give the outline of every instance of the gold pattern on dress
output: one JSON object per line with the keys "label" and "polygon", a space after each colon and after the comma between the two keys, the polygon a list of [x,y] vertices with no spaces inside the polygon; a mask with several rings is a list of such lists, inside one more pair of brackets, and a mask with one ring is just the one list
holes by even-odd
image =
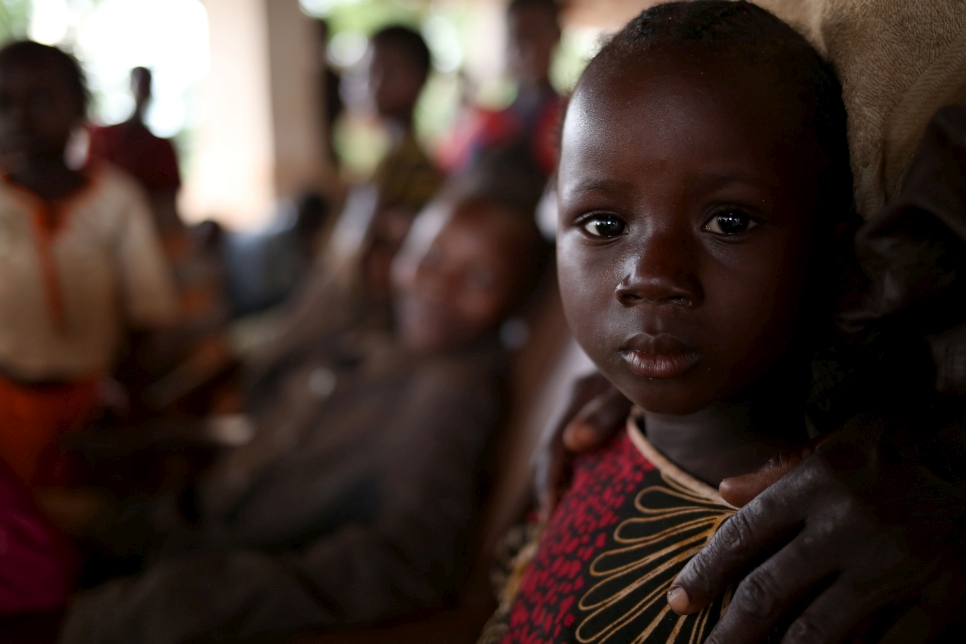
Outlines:
{"label": "gold pattern on dress", "polygon": [[[619,523],[612,536],[615,547],[598,555],[591,564],[590,576],[598,581],[584,594],[577,607],[589,615],[583,618],[576,631],[577,641],[586,644],[662,641],[695,644],[703,640],[728,605],[728,596],[694,615],[678,616],[671,612],[665,597],[671,583],[687,561],[704,547],[720,527],[737,510],[722,501],[715,490],[685,475],[665,461],[655,464],[661,472],[662,484],[652,485],[638,492],[634,505],[638,515]],[[636,426],[628,426],[633,442],[640,448],[643,442],[649,452],[653,449],[640,434]],[[649,453],[648,460],[665,460]],[[648,640],[652,635],[660,639]]]}

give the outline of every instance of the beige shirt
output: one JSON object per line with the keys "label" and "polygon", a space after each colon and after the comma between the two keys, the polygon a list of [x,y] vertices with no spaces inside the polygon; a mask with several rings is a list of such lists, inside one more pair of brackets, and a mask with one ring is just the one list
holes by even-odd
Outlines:
{"label": "beige shirt", "polygon": [[91,170],[90,183],[76,194],[55,204],[58,214],[56,228],[51,230],[43,224],[45,203],[33,194],[0,178],[0,370],[16,378],[31,381],[68,381],[110,371],[124,326],[128,325],[148,329],[173,323],[178,311],[176,291],[143,196],[130,179],[105,165]]}

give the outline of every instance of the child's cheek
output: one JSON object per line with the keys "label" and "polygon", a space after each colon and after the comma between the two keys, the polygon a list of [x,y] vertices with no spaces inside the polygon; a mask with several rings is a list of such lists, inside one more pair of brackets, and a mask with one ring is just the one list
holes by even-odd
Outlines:
{"label": "child's cheek", "polygon": [[617,304],[615,294],[619,278],[615,276],[615,266],[594,249],[579,243],[569,243],[565,238],[558,246],[558,277],[565,316],[575,338],[591,359],[603,368],[602,364],[615,347],[608,347],[617,325],[610,315]]}

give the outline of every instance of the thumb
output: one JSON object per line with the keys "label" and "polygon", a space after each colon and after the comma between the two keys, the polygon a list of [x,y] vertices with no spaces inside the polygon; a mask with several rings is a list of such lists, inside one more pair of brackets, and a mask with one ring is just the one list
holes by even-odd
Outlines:
{"label": "thumb", "polygon": [[794,449],[779,454],[771,459],[756,471],[735,477],[724,479],[719,486],[719,492],[724,500],[735,507],[743,507],[766,489],[779,480],[805,458],[814,452],[815,447],[811,442]]}

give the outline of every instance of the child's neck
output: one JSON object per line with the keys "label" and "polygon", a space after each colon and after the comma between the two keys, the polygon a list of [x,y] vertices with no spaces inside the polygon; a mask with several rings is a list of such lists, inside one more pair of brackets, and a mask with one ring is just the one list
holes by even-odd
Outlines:
{"label": "child's neck", "polygon": [[68,196],[86,184],[86,178],[80,173],[70,169],[62,158],[52,159],[36,158],[23,160],[9,175],[12,180],[43,199],[49,201],[56,200]]}
{"label": "child's neck", "polygon": [[[791,414],[758,419],[750,405],[725,403],[688,416],[674,416],[645,413],[645,426],[648,440],[671,461],[692,475],[714,486],[718,485],[724,479],[756,470],[772,457],[806,439],[801,409],[795,418]],[[801,440],[790,440],[788,434],[793,434]]]}
{"label": "child's neck", "polygon": [[751,397],[720,403],[691,415],[681,416],[644,412],[645,429],[649,442],[675,464],[694,476],[716,487],[726,478],[752,472],[779,453],[807,440],[807,436],[801,399],[782,394],[770,386],[767,391],[759,392]]}
{"label": "child's neck", "polygon": [[134,110],[130,118],[124,124],[130,127],[146,128],[145,119],[146,105],[136,105]]}

